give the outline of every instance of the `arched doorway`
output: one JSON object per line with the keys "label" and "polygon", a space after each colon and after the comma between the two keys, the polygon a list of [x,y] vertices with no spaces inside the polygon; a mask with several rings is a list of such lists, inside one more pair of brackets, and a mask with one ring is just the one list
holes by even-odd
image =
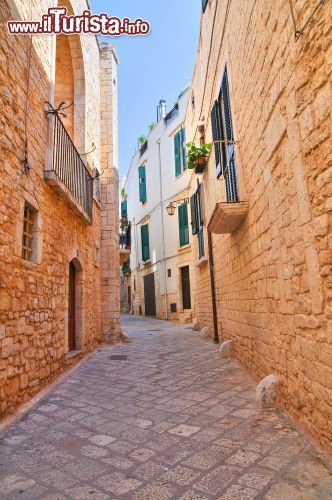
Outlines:
{"label": "arched doorway", "polygon": [[83,289],[82,268],[78,260],[79,259],[73,259],[69,264],[68,289],[68,352],[82,349],[82,327]]}

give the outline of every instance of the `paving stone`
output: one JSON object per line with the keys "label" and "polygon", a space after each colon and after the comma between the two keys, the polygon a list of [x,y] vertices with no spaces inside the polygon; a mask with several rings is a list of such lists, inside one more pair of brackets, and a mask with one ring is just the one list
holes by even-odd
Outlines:
{"label": "paving stone", "polygon": [[[259,409],[255,407],[255,386],[250,376],[235,360],[220,359],[215,344],[200,339],[182,325],[150,319],[125,316],[124,329],[133,340],[131,344],[102,347],[17,421],[3,430],[0,435],[0,498],[6,500],[103,499],[165,500],[169,499],[196,500],[250,500],[256,498],[270,500],[328,500],[331,489],[331,467],[320,453],[280,410]],[[116,363],[110,359],[111,354],[130,354],[127,363]]]}

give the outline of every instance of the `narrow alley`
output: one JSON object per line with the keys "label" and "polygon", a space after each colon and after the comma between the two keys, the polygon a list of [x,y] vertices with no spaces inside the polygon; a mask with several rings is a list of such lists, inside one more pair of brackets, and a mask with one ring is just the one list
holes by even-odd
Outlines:
{"label": "narrow alley", "polygon": [[126,315],[122,318],[123,330],[131,339],[130,343],[101,347],[48,393],[2,432],[0,452],[0,499],[113,499],[161,500],[171,498],[186,500],[225,499],[330,499],[331,495],[331,469],[320,453],[280,410],[275,409],[261,410],[255,407],[255,382],[235,359],[220,359],[217,349],[211,341],[203,340],[187,326],[159,320]]}

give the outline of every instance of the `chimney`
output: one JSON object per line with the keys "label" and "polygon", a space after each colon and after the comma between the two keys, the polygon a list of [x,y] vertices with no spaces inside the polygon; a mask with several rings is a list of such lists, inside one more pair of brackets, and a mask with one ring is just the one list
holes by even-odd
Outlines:
{"label": "chimney", "polygon": [[160,100],[159,105],[157,108],[157,122],[158,122],[166,117],[166,101],[164,100]]}

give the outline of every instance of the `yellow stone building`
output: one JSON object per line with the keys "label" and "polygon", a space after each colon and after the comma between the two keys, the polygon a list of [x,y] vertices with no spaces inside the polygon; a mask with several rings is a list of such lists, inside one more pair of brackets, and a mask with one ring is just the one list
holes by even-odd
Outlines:
{"label": "yellow stone building", "polygon": [[[56,375],[95,347],[101,340],[114,341],[119,340],[118,205],[117,115],[117,57],[111,45],[100,44],[93,35],[54,35],[16,36],[7,34],[7,20],[39,20],[55,3],[51,1],[29,2],[21,0],[3,0],[0,11],[0,236],[1,242],[0,277],[0,415],[7,413],[36,393]],[[80,14],[88,7],[84,0],[64,0],[59,3],[67,7],[69,14]]]}
{"label": "yellow stone building", "polygon": [[331,130],[331,2],[321,3],[318,9],[315,1],[268,2],[261,0],[232,1],[204,0],[198,52],[185,123],[188,141],[214,143],[206,171],[201,175],[192,174],[190,182],[193,210],[198,212],[200,199],[201,215],[196,216],[196,232],[192,242],[196,315],[200,326],[208,326],[223,341],[231,341],[230,351],[259,379],[274,373],[280,378],[280,403],[326,447],[332,440],[332,387],[331,242],[332,179],[330,134]]}

